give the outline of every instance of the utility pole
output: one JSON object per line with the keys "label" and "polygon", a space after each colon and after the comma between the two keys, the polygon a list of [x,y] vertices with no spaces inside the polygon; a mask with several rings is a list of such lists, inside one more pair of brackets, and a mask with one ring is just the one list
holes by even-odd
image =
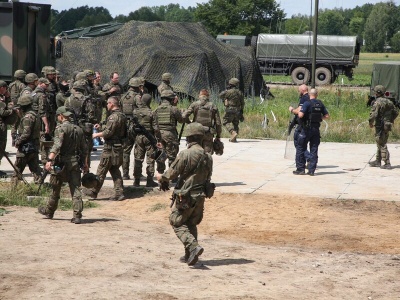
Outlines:
{"label": "utility pole", "polygon": [[318,16],[319,0],[315,0],[315,6],[314,19],[313,34],[313,38],[312,57],[312,68],[311,77],[312,79],[311,84],[311,88],[315,88],[315,75],[316,65],[317,45],[317,40],[318,20]]}

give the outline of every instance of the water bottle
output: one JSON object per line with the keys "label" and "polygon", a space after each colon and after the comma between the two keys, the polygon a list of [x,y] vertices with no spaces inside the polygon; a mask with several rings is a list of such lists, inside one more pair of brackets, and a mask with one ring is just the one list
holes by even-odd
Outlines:
{"label": "water bottle", "polygon": [[[97,138],[94,138],[93,141],[93,146],[99,146],[100,144],[98,136]],[[95,128],[93,128],[93,133],[97,133],[99,131]]]}

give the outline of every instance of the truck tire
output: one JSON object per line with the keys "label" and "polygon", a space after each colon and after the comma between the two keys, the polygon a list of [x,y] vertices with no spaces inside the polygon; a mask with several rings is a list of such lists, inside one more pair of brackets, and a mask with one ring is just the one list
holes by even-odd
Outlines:
{"label": "truck tire", "polygon": [[319,86],[326,85],[331,83],[332,75],[330,70],[324,67],[320,67],[316,69],[315,74],[315,84]]}
{"label": "truck tire", "polygon": [[302,84],[306,84],[309,82],[310,78],[310,72],[307,68],[303,67],[297,67],[292,71],[291,76],[293,83],[297,84],[298,85]]}

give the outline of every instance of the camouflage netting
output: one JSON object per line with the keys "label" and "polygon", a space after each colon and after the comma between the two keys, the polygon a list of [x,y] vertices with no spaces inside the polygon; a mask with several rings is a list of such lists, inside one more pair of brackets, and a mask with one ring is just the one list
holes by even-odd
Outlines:
{"label": "camouflage netting", "polygon": [[263,79],[253,52],[250,47],[236,47],[220,43],[208,33],[203,25],[199,23],[141,22],[133,21],[127,23],[113,34],[89,39],[69,39],[63,40],[63,56],[57,60],[57,68],[65,77],[70,78],[75,70],[91,69],[100,71],[105,82],[111,72],[116,71],[120,74],[120,83],[126,85],[131,77],[143,76],[150,85],[158,86],[161,82],[161,75],[166,72],[172,73],[173,78],[171,83],[175,91],[196,97],[201,89],[206,88],[216,92],[224,90],[230,77],[237,77],[241,82],[241,88],[247,93],[259,93],[263,83]]}

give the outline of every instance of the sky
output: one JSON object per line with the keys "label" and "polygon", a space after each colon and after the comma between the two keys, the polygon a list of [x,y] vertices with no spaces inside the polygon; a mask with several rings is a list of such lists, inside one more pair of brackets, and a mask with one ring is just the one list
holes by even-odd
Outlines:
{"label": "sky", "polygon": [[[87,5],[90,7],[103,7],[109,10],[110,14],[114,17],[121,14],[126,15],[144,6],[156,6],[167,5],[171,3],[179,5],[186,8],[190,6],[195,7],[199,3],[206,3],[209,1],[195,0],[154,0],[150,1],[146,0],[98,0],[94,1],[84,0],[35,0],[29,1],[25,0],[21,0],[21,2],[27,2],[47,4],[51,4],[53,9],[60,11]],[[309,15],[313,14],[314,8],[311,8],[311,3],[313,6],[316,0],[275,0],[290,18],[293,15],[301,14]],[[378,0],[319,0],[319,8],[322,9],[345,8],[354,8],[369,3],[374,4],[386,1]],[[396,5],[400,5],[400,0],[395,0]]]}

